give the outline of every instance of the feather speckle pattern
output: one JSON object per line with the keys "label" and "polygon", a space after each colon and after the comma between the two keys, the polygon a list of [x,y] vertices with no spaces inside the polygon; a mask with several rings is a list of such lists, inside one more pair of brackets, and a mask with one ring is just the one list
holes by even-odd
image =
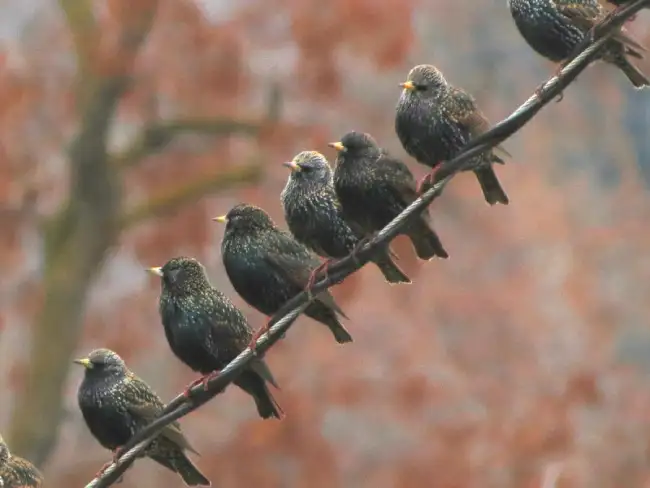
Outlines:
{"label": "feather speckle pattern", "polygon": [[[336,195],[333,184],[333,174],[329,163],[322,154],[314,151],[302,151],[289,163],[284,164],[292,170],[286,185],[281,194],[281,202],[289,229],[295,238],[320,256],[327,258],[343,258],[355,249],[363,235],[352,230],[344,218],[341,205]],[[387,248],[372,259],[389,283],[410,283],[410,279],[393,261]]]}
{"label": "feather speckle pattern", "polygon": [[[268,316],[272,315],[290,299],[305,289],[309,282],[311,273],[321,264],[318,258],[303,245],[296,241],[291,234],[278,228],[266,212],[260,208],[249,204],[239,204],[231,209],[224,217],[216,218],[227,222],[221,246],[222,260],[228,276],[237,293],[251,306]],[[352,342],[352,337],[339,320],[339,316],[346,317],[335,302],[333,297],[327,290],[318,294],[305,310],[305,315],[327,326],[339,343]]]}
{"label": "feather speckle pattern", "polygon": [[[456,156],[469,141],[489,129],[490,125],[478,107],[473,97],[462,90],[451,85],[437,68],[431,65],[419,65],[410,70],[397,105],[395,123],[395,130],[405,150],[420,163],[436,170],[443,161],[449,160]],[[470,168],[477,177],[486,201],[492,205],[497,203],[508,204],[509,200],[498,179],[492,165],[496,163],[504,163],[503,159],[496,155],[496,151],[508,154],[503,148],[498,147],[474,158]]]}
{"label": "feather speckle pattern", "polygon": [[7,488],[40,488],[43,483],[43,477],[39,470],[28,461],[18,456],[12,455],[7,445],[0,434],[0,487]]}
{"label": "feather speckle pattern", "polygon": [[[210,284],[204,266],[193,258],[177,257],[170,260],[161,268],[150,268],[161,276],[161,293],[159,303],[159,310],[166,337],[172,351],[179,359],[193,370],[206,375],[222,369],[245,349],[253,336],[252,329],[243,314],[225,295]],[[267,382],[278,387],[264,359],[256,359],[251,366],[234,380],[234,384],[251,395],[255,401],[259,415],[263,418],[282,418],[282,411],[267,387]]]}
{"label": "feather speckle pattern", "polygon": [[[520,33],[530,47],[543,57],[555,62],[563,61],[573,54],[575,49],[589,31],[606,17],[608,11],[596,0],[508,0],[508,5],[513,19]],[[650,85],[650,80],[630,61],[629,57],[642,58],[642,54],[646,49],[631,37],[624,27],[619,30],[605,45],[600,58],[604,61],[618,67],[637,89]]]}
{"label": "feather speckle pattern", "polygon": [[[157,418],[162,412],[164,405],[160,398],[148,385],[129,370],[119,355],[109,349],[96,349],[85,358],[74,361],[85,367],[85,374],[78,390],[78,403],[85,421],[91,433],[102,446],[113,451],[120,448],[137,432]],[[196,453],[181,431],[179,423],[174,422],[163,429],[160,434],[147,448],[143,454],[181,476],[187,486],[210,486],[210,482],[187,457],[184,451]]]}

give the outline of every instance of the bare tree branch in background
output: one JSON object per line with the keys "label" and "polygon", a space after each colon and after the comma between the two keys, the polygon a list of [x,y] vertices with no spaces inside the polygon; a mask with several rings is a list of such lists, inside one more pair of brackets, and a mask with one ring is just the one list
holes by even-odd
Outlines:
{"label": "bare tree branch in background", "polygon": [[129,147],[119,154],[111,156],[112,164],[119,168],[128,168],[137,164],[145,158],[165,148],[175,136],[185,133],[205,134],[215,136],[226,136],[236,134],[254,136],[259,134],[263,125],[264,121],[252,121],[236,120],[228,118],[203,119],[168,121],[162,121],[146,126]]}
{"label": "bare tree branch in background", "polygon": [[546,105],[563,91],[591,63],[596,59],[600,49],[624,22],[646,5],[650,4],[650,0],[636,0],[605,20],[580,53],[555,76],[549,80],[532,96],[508,117],[468,144],[458,156],[444,164],[436,175],[443,178],[415,201],[375,236],[364,244],[356,253],[336,262],[329,267],[327,276],[317,282],[309,292],[304,291],[290,300],[271,318],[271,329],[257,340],[255,353],[249,347],[224,368],[219,375],[209,381],[207,391],[201,384],[192,388],[188,398],[182,393],[168,404],[159,418],[140,431],[122,448],[121,455],[104,470],[102,474],[87,484],[85,488],[105,488],[114,484],[164,427],[195,410],[222,391],[236,378],[254,357],[263,356],[274,343],[282,337],[303,311],[314,295],[334,285],[363,267],[378,248],[390,242],[408,222],[409,218],[428,207],[434,199],[440,196],[445,185],[468,164],[473,157],[498,145],[521,129]]}
{"label": "bare tree branch in background", "polygon": [[118,156],[108,155],[107,138],[116,108],[130,86],[134,61],[152,26],[159,0],[141,0],[132,4],[120,20],[120,34],[114,46],[109,49],[100,45],[101,32],[95,17],[92,0],[58,0],[70,33],[77,63],[76,106],[79,120],[78,129],[69,149],[69,195],[59,210],[42,224],[45,257],[42,283],[44,300],[32,329],[30,360],[26,365],[24,388],[17,393],[9,435],[13,451],[42,465],[52,450],[63,415],[63,385],[69,369],[69,362],[80,340],[84,306],[91,286],[112,246],[117,243],[121,232],[146,219],[166,214],[178,207],[232,185],[255,180],[260,175],[256,167],[246,167],[204,178],[200,181],[171,191],[123,214],[121,207],[121,169],[136,164],[151,153],[158,151],[176,134],[190,132],[225,135],[235,133],[256,135],[262,123],[223,119],[159,122],[147,128],[130,149]]}
{"label": "bare tree branch in background", "polygon": [[196,180],[179,187],[175,187],[160,196],[148,198],[145,202],[125,211],[121,217],[120,224],[122,229],[127,229],[152,218],[160,217],[175,211],[183,206],[196,201],[206,195],[245,184],[250,184],[260,181],[263,175],[263,166],[253,164],[228,171],[221,170],[211,175],[203,175]]}

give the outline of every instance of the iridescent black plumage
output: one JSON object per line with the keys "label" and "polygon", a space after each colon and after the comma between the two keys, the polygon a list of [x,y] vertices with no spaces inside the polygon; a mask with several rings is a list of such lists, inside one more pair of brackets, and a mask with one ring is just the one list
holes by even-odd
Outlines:
{"label": "iridescent black plumage", "polygon": [[[269,216],[261,208],[246,204],[234,206],[225,216],[214,219],[227,223],[221,246],[222,258],[226,271],[233,286],[240,296],[250,305],[266,315],[272,315],[286,302],[305,289],[308,284],[311,272],[320,265],[319,260],[306,247],[295,240],[289,233],[277,228]],[[327,290],[318,294],[305,311],[305,315],[328,326],[338,343],[352,342],[352,337],[338,319],[337,314],[346,317]]]}
{"label": "iridescent black plumage", "polygon": [[[396,132],[405,150],[419,162],[436,170],[442,162],[453,158],[472,139],[489,129],[489,123],[481,112],[472,96],[448,83],[440,71],[432,65],[418,65],[409,72],[407,82],[403,83],[403,90],[397,105],[395,124]],[[486,201],[491,205],[497,203],[508,204],[509,200],[501,186],[492,166],[493,163],[504,163],[492,150],[473,158],[471,168],[480,184]],[[506,155],[509,153],[497,147]]]}
{"label": "iridescent black plumage", "polygon": [[8,447],[0,434],[0,487],[5,488],[38,488],[42,486],[43,481],[43,477],[39,470],[27,460],[11,454]]}
{"label": "iridescent black plumage", "polygon": [[[161,268],[150,268],[153,272],[161,276],[161,291],[159,309],[166,336],[171,349],[178,358],[193,370],[204,375],[219,371],[237,356],[247,346],[253,335],[251,328],[241,311],[222,293],[209,283],[204,267],[195,258],[177,257],[169,261]],[[277,385],[266,363],[261,359],[255,359],[249,368],[241,373],[233,382],[254,398],[259,414],[262,418],[282,418],[282,411],[268,389],[266,382]]]}
{"label": "iridescent black plumage", "polygon": [[[78,403],[89,430],[102,446],[115,452],[122,446],[138,431],[157,418],[161,413],[164,406],[161,400],[149,386],[128,369],[122,359],[115,353],[107,349],[98,349],[93,351],[85,358],[74,361],[86,367],[84,378],[78,389]],[[196,453],[182,433],[177,421],[163,429],[161,433],[147,448],[144,455],[180,475],[187,486],[210,486],[210,481],[202,475],[185,454],[185,450]]]}
{"label": "iridescent black plumage", "polygon": [[[341,141],[329,145],[338,151],[334,176],[334,188],[341,204],[346,221],[365,236],[370,236],[384,227],[417,198],[416,185],[413,175],[404,163],[379,147],[374,139],[368,134],[353,131],[344,135]],[[447,259],[448,254],[434,230],[428,224],[428,210],[424,210],[401,233],[409,237],[420,259],[429,260],[436,256]]]}
{"label": "iridescent black plumage", "polygon": [[[289,229],[295,238],[321,256],[327,258],[343,258],[356,248],[363,234],[354,232],[344,219],[341,206],[338,200],[333,186],[332,171],[326,159],[322,154],[312,151],[302,151],[289,163],[284,163],[292,170],[287,183],[281,194],[281,200]],[[392,260],[388,250],[385,250],[372,259],[389,283],[411,283],[410,279],[404,273]]]}
{"label": "iridescent black plumage", "polygon": [[[586,34],[607,16],[606,10],[595,0],[508,0],[509,9],[519,31],[529,46],[539,54],[554,62],[563,61],[575,54],[575,49],[583,40]],[[641,52],[647,50],[628,35],[627,31],[622,26],[618,33],[611,37],[602,51],[600,59],[621,69],[635,87],[640,88],[650,85],[650,81],[627,57],[643,58]]]}

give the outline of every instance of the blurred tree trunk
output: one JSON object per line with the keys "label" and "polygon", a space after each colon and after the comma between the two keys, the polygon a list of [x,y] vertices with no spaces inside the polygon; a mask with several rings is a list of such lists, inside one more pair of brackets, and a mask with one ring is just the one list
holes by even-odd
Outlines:
{"label": "blurred tree trunk", "polygon": [[[66,17],[76,50],[78,71],[77,100],[80,121],[78,131],[69,151],[70,195],[62,210],[45,225],[44,303],[34,325],[30,359],[26,374],[25,388],[17,398],[10,434],[12,449],[39,464],[43,464],[53,447],[62,417],[62,389],[69,366],[69,360],[77,345],[81,332],[83,309],[91,283],[99,271],[110,247],[116,240],[119,227],[119,175],[109,162],[106,141],[111,121],[120,99],[128,87],[131,64],[150,28],[158,1],[137,2],[124,26],[120,45],[105,65],[97,55],[99,33],[92,12],[90,0],[60,0],[59,4]],[[108,76],[100,77],[100,68],[104,73],[108,67]]]}

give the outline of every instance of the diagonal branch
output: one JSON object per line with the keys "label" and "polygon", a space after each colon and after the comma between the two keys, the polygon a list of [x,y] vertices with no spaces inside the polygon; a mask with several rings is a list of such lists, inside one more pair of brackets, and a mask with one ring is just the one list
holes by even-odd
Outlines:
{"label": "diagonal branch", "polygon": [[257,341],[256,352],[246,349],[222,370],[220,375],[209,381],[207,392],[201,384],[193,387],[189,398],[179,395],[167,405],[161,417],[134,435],[123,448],[123,455],[109,465],[102,474],[87,484],[85,488],[105,488],[113,484],[128,468],[163,427],[197,409],[223,390],[255,357],[263,355],[289,328],[298,316],[302,313],[313,296],[335,284],[355,272],[368,262],[376,249],[387,244],[399,233],[410,217],[428,207],[434,199],[440,196],[445,185],[475,156],[496,146],[519,130],[546,105],[563,91],[597,56],[599,50],[610,36],[629,18],[650,2],[650,0],[635,0],[605,21],[584,50],[555,76],[545,83],[537,94],[532,96],[512,114],[481,136],[471,141],[458,156],[447,162],[439,171],[445,170],[445,176],[416,200],[374,237],[364,244],[354,257],[348,256],[329,267],[328,276],[318,281],[309,292],[304,291],[291,299],[272,317],[270,331],[262,335]]}
{"label": "diagonal branch", "polygon": [[238,134],[256,136],[261,132],[263,121],[251,121],[228,118],[207,118],[201,119],[176,120],[156,122],[145,127],[130,146],[122,152],[111,157],[111,163],[117,168],[127,168],[137,165],[143,158],[161,150],[172,141],[175,136],[188,132],[192,133],[219,136]]}
{"label": "diagonal branch", "polygon": [[180,187],[175,187],[173,190],[154,197],[125,211],[120,218],[120,226],[123,231],[149,219],[168,215],[183,206],[199,200],[203,196],[210,195],[225,189],[229,189],[237,185],[253,183],[259,181],[263,175],[262,166],[256,164],[225,171],[221,170],[211,175],[205,175]]}

